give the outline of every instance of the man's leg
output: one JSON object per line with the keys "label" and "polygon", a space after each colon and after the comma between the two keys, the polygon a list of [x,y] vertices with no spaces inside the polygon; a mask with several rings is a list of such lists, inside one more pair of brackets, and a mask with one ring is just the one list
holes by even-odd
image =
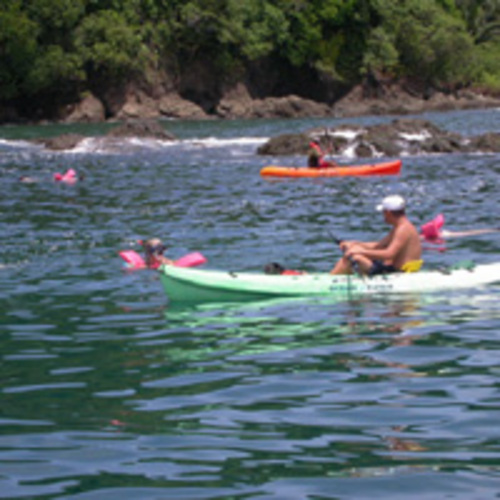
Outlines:
{"label": "man's leg", "polygon": [[337,262],[334,267],[330,272],[330,274],[336,275],[343,274],[349,274],[352,272],[350,264],[348,260],[344,257],[341,257]]}
{"label": "man's leg", "polygon": [[[338,261],[334,267],[329,273],[335,275],[342,274],[353,274],[352,263],[344,256]],[[358,255],[356,255],[351,259],[355,262],[357,267],[356,271],[360,272],[367,275],[373,264],[372,260],[366,257]]]}

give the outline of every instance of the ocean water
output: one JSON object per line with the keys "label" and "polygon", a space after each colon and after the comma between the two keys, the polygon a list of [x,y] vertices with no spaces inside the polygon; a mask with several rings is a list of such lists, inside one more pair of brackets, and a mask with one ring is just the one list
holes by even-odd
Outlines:
{"label": "ocean water", "polygon": [[[497,426],[500,415],[500,284],[448,293],[336,301],[317,299],[183,306],[170,305],[155,271],[126,272],[118,251],[139,248],[136,240],[156,236],[166,241],[172,259],[196,250],[206,255],[208,269],[259,270],[274,260],[288,267],[327,272],[340,256],[330,234],[345,238],[376,239],[388,229],[374,207],[384,195],[397,192],[408,198],[410,218],[420,225],[442,212],[451,231],[498,226],[500,154],[404,156],[401,176],[266,181],[258,173],[265,164],[303,165],[304,157],[258,157],[255,149],[273,135],[338,123],[369,124],[395,117],[369,117],[343,120],[283,120],[163,123],[180,139],[174,143],[143,140],[102,141],[108,125],[5,126],[0,128],[0,339],[1,345],[0,498],[90,500],[211,499],[494,499],[500,495],[500,440]],[[426,266],[437,267],[468,259],[483,263],[499,260],[500,233],[449,240],[446,252],[426,251]],[[466,135],[500,131],[500,110],[423,114],[439,126]],[[82,132],[93,136],[73,152],[51,152],[27,141],[65,132]],[[54,183],[52,173],[72,168],[85,178],[74,185]],[[354,158],[335,158],[338,162],[355,163]],[[19,182],[21,176],[30,176],[35,182]]]}

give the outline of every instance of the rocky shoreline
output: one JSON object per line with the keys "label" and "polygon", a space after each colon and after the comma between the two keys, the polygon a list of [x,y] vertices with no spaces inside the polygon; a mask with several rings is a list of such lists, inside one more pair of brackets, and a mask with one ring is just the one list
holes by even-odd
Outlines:
{"label": "rocky shoreline", "polygon": [[471,137],[467,137],[441,129],[430,121],[419,119],[408,119],[400,118],[387,123],[364,127],[359,125],[344,124],[334,128],[314,128],[298,134],[285,134],[274,137],[258,148],[257,153],[261,155],[281,156],[288,155],[306,155],[309,148],[309,143],[312,138],[318,140],[323,150],[334,155],[362,158],[391,157],[400,157],[407,154],[411,155],[445,153],[500,153],[500,133],[489,133]]}
{"label": "rocky shoreline", "polygon": [[[500,107],[500,98],[469,90],[464,90],[451,94],[435,92],[430,96],[422,96],[399,85],[387,85],[375,92],[360,85],[331,105],[315,101],[294,95],[256,99],[252,98],[245,85],[239,84],[226,92],[213,111],[209,113],[194,102],[185,99],[176,93],[168,93],[156,99],[136,88],[130,88],[117,105],[113,106],[111,120],[150,119],[158,118],[192,120],[227,119],[236,119],[330,117],[340,118],[368,115],[399,115],[416,114],[428,111],[441,111]],[[91,94],[87,94],[79,103],[67,107],[61,114],[61,121],[66,123],[99,122],[106,121],[105,104]]]}
{"label": "rocky shoreline", "polygon": [[[443,111],[500,107],[500,96],[488,95],[473,89],[466,89],[450,93],[436,91],[424,93],[403,82],[392,82],[371,86],[361,84],[353,88],[346,94],[337,98],[333,104],[317,101],[295,95],[276,97],[254,98],[245,84],[239,83],[226,90],[220,99],[207,109],[196,102],[186,99],[177,92],[171,89],[167,91],[160,87],[153,90],[144,88],[139,85],[130,84],[123,89],[106,92],[100,99],[90,92],[86,92],[79,101],[62,107],[54,112],[54,117],[50,122],[65,123],[97,123],[133,120],[168,119],[184,120],[302,118],[325,117],[340,118],[370,115],[400,115],[417,114],[428,111]],[[15,109],[0,105],[0,123],[23,123]],[[38,123],[47,123],[48,120],[40,119]]]}
{"label": "rocky shoreline", "polygon": [[[364,128],[356,125],[344,125],[339,127],[308,130],[298,134],[286,134],[273,138],[258,149],[257,153],[264,155],[283,155],[306,154],[310,138],[318,138],[324,147],[335,154],[344,155],[348,153],[356,157],[400,156],[404,154],[419,154],[465,152],[500,152],[500,134],[495,132],[476,137],[468,138],[442,130],[430,122],[419,119],[403,119],[403,115],[418,114],[428,111],[442,111],[472,109],[500,108],[500,99],[469,90],[447,94],[435,92],[425,97],[400,83],[385,84],[375,88],[359,85],[332,105],[294,96],[253,99],[245,86],[241,83],[225,93],[212,113],[208,113],[195,103],[184,99],[175,93],[161,94],[155,99],[132,84],[118,100],[116,96],[105,104],[91,94],[87,94],[80,103],[69,107],[61,113],[61,123],[96,123],[108,121],[118,123],[100,140],[104,145],[125,137],[144,137],[175,142],[176,137],[165,129],[162,119],[199,120],[219,119],[322,118],[343,118],[370,115],[396,115],[400,117],[389,123]],[[51,150],[71,150],[77,146],[86,136],[70,133],[55,137],[38,139],[36,142]],[[112,119],[106,119],[105,107],[109,110],[111,105]]]}
{"label": "rocky shoreline", "polygon": [[[345,124],[335,127],[313,128],[300,133],[284,134],[272,138],[258,148],[256,153],[260,155],[280,156],[293,155],[307,155],[311,139],[318,140],[322,148],[330,154],[358,158],[397,157],[407,155],[446,153],[500,153],[500,133],[492,132],[478,136],[468,137],[441,129],[428,120],[404,118],[399,118],[386,123],[369,126],[363,126],[355,124]],[[142,137],[165,141],[177,141],[176,137],[165,129],[158,120],[130,120],[114,127],[105,136],[98,138],[100,147],[107,149],[122,139]],[[70,133],[48,138],[42,138],[32,141],[50,150],[58,151],[75,149],[87,136]]]}

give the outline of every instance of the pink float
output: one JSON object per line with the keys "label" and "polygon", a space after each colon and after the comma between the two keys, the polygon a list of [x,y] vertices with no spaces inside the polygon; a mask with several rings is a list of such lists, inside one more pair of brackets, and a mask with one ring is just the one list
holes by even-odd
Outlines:
{"label": "pink float", "polygon": [[441,230],[444,224],[445,220],[443,214],[439,214],[432,220],[426,223],[421,226],[421,234],[424,239],[429,242],[436,243],[442,243],[442,235]]}
{"label": "pink float", "polygon": [[[140,254],[133,250],[119,251],[119,256],[125,261],[126,267],[130,270],[137,270],[147,268],[146,262]],[[182,267],[195,267],[204,264],[208,260],[199,252],[193,252],[188,254],[187,254],[175,261],[175,266]]]}
{"label": "pink float", "polygon": [[77,175],[75,170],[71,168],[70,168],[63,174],[62,174],[58,172],[53,175],[53,177],[56,182],[61,182],[69,184],[73,184],[77,182]]}

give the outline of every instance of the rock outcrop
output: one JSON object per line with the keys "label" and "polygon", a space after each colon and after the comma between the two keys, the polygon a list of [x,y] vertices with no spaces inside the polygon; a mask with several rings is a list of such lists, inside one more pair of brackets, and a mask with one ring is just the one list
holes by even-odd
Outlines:
{"label": "rock outcrop", "polygon": [[[101,147],[115,143],[121,139],[134,138],[148,138],[166,141],[172,141],[177,140],[175,136],[164,128],[158,120],[128,120],[111,129],[106,135],[94,139],[100,143]],[[45,148],[56,151],[69,150],[73,149],[79,145],[82,140],[89,138],[83,135],[70,133],[48,138],[40,138],[33,141],[38,144],[42,144]]]}
{"label": "rock outcrop", "polygon": [[171,141],[176,139],[176,137],[165,129],[157,120],[129,120],[111,129],[107,134],[108,137],[130,137],[153,138],[163,140]]}
{"label": "rock outcrop", "polygon": [[273,138],[258,148],[257,153],[263,155],[303,155],[307,153],[309,141],[313,138],[318,139],[323,149],[333,154],[342,155],[353,155],[357,157],[375,157],[379,156],[394,157],[411,154],[451,153],[462,152],[500,152],[500,133],[490,133],[474,137],[464,137],[459,134],[446,131],[441,129],[429,121],[417,119],[397,119],[389,123],[364,127],[357,125],[344,125],[334,128],[327,127],[312,129],[302,133],[294,134],[284,134]]}
{"label": "rock outcrop", "polygon": [[173,92],[166,95],[161,98],[158,104],[159,113],[162,117],[178,119],[195,120],[203,120],[211,118],[200,106],[191,101],[184,99],[178,94]]}
{"label": "rock outcrop", "polygon": [[69,150],[74,148],[86,137],[82,135],[70,133],[71,134],[63,134],[58,136],[46,138],[40,138],[33,141],[38,144],[42,144],[45,148],[56,151]]}
{"label": "rock outcrop", "polygon": [[399,83],[390,83],[384,85],[375,93],[369,91],[362,85],[355,86],[347,95],[336,101],[332,108],[334,116],[341,117],[350,117],[370,115],[401,115],[416,114],[428,111],[444,111],[468,109],[481,109],[500,106],[500,99],[467,90],[447,94],[435,91],[426,96],[421,92],[412,91],[409,87]]}
{"label": "rock outcrop", "polygon": [[103,103],[91,93],[90,93],[85,95],[81,101],[71,106],[67,107],[66,111],[67,115],[63,119],[64,122],[69,123],[94,123],[103,122],[105,119],[105,109]]}
{"label": "rock outcrop", "polygon": [[253,99],[244,84],[239,84],[226,93],[219,103],[216,109],[216,113],[218,117],[228,119],[282,118],[324,117],[332,115],[332,108],[326,104],[317,102],[294,95],[283,97],[271,97],[263,99]]}

